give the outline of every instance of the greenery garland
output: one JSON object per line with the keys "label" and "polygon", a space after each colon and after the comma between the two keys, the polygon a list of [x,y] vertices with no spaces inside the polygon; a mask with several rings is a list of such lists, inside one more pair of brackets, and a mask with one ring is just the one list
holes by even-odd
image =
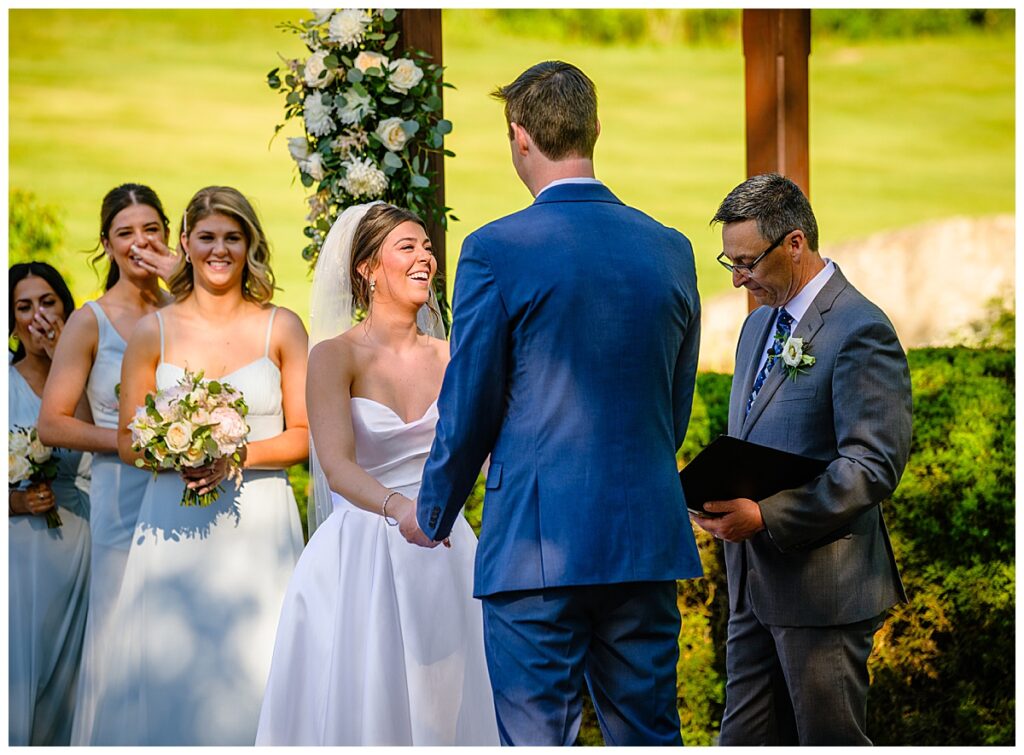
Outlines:
{"label": "greenery garland", "polygon": [[[311,54],[306,60],[285,59],[285,66],[272,69],[266,79],[272,89],[286,93],[285,119],[302,118],[305,136],[288,138],[289,151],[297,165],[303,186],[316,188],[308,198],[309,210],[304,234],[310,240],[301,255],[313,266],[333,221],[346,207],[378,199],[415,211],[427,222],[446,228],[451,208],[439,204],[434,188],[436,173],[430,166],[429,155],[439,153],[453,158],[454,153],[444,147],[444,138],[453,125],[442,117],[441,88],[453,86],[442,81],[443,67],[429,62],[431,55],[417,49],[396,58],[398,11],[391,9],[314,9],[312,18],[278,26],[299,35]],[[286,123],[276,125],[275,136]]]}

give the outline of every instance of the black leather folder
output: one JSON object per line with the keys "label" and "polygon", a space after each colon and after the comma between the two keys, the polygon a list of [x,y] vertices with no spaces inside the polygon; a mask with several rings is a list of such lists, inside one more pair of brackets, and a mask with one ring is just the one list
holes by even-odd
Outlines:
{"label": "black leather folder", "polygon": [[722,515],[703,511],[703,504],[709,501],[743,498],[759,501],[784,490],[800,487],[821,474],[830,462],[784,451],[723,435],[716,438],[693,459],[679,474],[687,506],[691,512],[708,518]]}

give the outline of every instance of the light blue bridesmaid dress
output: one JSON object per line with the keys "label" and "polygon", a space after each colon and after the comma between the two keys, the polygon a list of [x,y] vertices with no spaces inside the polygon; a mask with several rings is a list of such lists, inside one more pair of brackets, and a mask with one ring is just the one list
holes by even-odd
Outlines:
{"label": "light blue bridesmaid dress", "polygon": [[[122,634],[108,650],[110,679],[97,710],[92,745],[252,745],[255,740],[261,701],[269,670],[278,618],[288,583],[303,546],[302,530],[293,493],[284,469],[246,469],[240,490],[226,480],[218,500],[206,507],[179,505],[184,485],[179,473],[164,472],[148,480],[113,621]],[[274,309],[267,327],[265,354],[222,378],[243,393],[248,406],[249,441],[265,440],[284,431],[281,371],[268,355]],[[159,312],[162,356],[155,372],[159,391],[173,386],[183,377],[183,367],[164,361],[164,322]]]}
{"label": "light blue bridesmaid dress", "polygon": [[[76,711],[71,744],[79,745],[89,744],[98,699],[101,695],[106,674],[101,657],[103,648],[119,642],[118,628],[110,626],[110,618],[120,588],[131,540],[143,494],[152,474],[122,463],[116,453],[94,453],[93,457],[90,490],[90,526],[92,539],[90,565],[90,608],[83,650]],[[86,302],[96,317],[98,328],[98,348],[86,388],[94,423],[101,428],[118,428],[118,401],[115,388],[120,382],[122,362],[126,343],[97,302]]]}
{"label": "light blue bridesmaid dress", "polygon": [[[75,484],[82,453],[57,449],[58,475],[52,484],[63,526],[49,530],[44,516],[9,516],[9,745],[68,745],[70,739],[76,688],[88,607],[90,533],[88,519],[88,500]],[[9,428],[36,426],[42,401],[12,364],[9,368]]]}

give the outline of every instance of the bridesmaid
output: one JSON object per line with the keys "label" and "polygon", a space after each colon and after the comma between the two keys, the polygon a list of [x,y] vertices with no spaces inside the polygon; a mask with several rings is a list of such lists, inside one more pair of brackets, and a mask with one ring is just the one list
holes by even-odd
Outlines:
{"label": "bridesmaid", "polygon": [[[109,191],[102,201],[100,232],[101,253],[94,261],[110,260],[104,295],[71,315],[54,356],[53,378],[45,386],[39,429],[41,442],[93,453],[90,499],[91,559],[90,602],[72,744],[88,743],[97,700],[103,685],[104,671],[97,658],[103,646],[117,643],[117,634],[108,623],[121,583],[131,536],[149,473],[123,464],[117,456],[118,397],[116,392],[126,341],[140,318],[169,302],[170,296],[159,288],[159,277],[169,278],[178,258],[168,250],[169,224],[160,199],[150,187],[128,182]],[[83,393],[87,396],[93,421],[76,416],[76,407]]]}
{"label": "bridesmaid", "polygon": [[[57,478],[48,482],[21,485],[9,490],[9,746],[69,744],[75,701],[75,689],[87,616],[89,558],[88,498],[75,486],[81,452],[53,449],[59,462]],[[9,428],[36,426],[44,387],[51,372],[53,351],[60,338],[64,320],[74,309],[74,300],[59,272],[44,262],[15,263],[9,270],[9,332],[18,343],[9,366]],[[63,525],[51,530],[42,514],[56,507]],[[88,406],[83,399],[74,409],[80,417],[88,417]]]}
{"label": "bridesmaid", "polygon": [[[274,288],[267,241],[252,206],[236,189],[210,186],[195,195],[186,209],[180,240],[185,256],[169,282],[175,303],[139,321],[124,356],[118,439],[121,459],[131,465],[136,459],[127,425],[147,394],[175,386],[187,368],[227,382],[243,393],[248,406],[249,443],[245,450],[241,488],[225,480],[226,465],[217,462],[183,476],[169,470],[150,478],[142,502],[113,622],[123,631],[123,645],[111,646],[111,682],[102,700],[93,733],[92,744],[159,745],[252,745],[272,652],[276,625],[287,584],[303,545],[301,525],[285,468],[308,458],[308,434],[304,395],[308,335],[294,312],[269,304]],[[184,484],[204,493],[224,481],[219,499],[205,507],[180,505]]]}

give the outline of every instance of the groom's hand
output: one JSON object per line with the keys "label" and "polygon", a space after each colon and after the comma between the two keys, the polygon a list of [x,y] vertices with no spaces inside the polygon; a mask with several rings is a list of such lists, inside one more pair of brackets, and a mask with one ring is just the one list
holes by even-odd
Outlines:
{"label": "groom's hand", "polygon": [[414,502],[404,496],[396,496],[398,507],[394,509],[400,532],[409,543],[428,548],[433,548],[441,543],[432,540],[425,535],[420,528],[416,516],[416,506]]}

